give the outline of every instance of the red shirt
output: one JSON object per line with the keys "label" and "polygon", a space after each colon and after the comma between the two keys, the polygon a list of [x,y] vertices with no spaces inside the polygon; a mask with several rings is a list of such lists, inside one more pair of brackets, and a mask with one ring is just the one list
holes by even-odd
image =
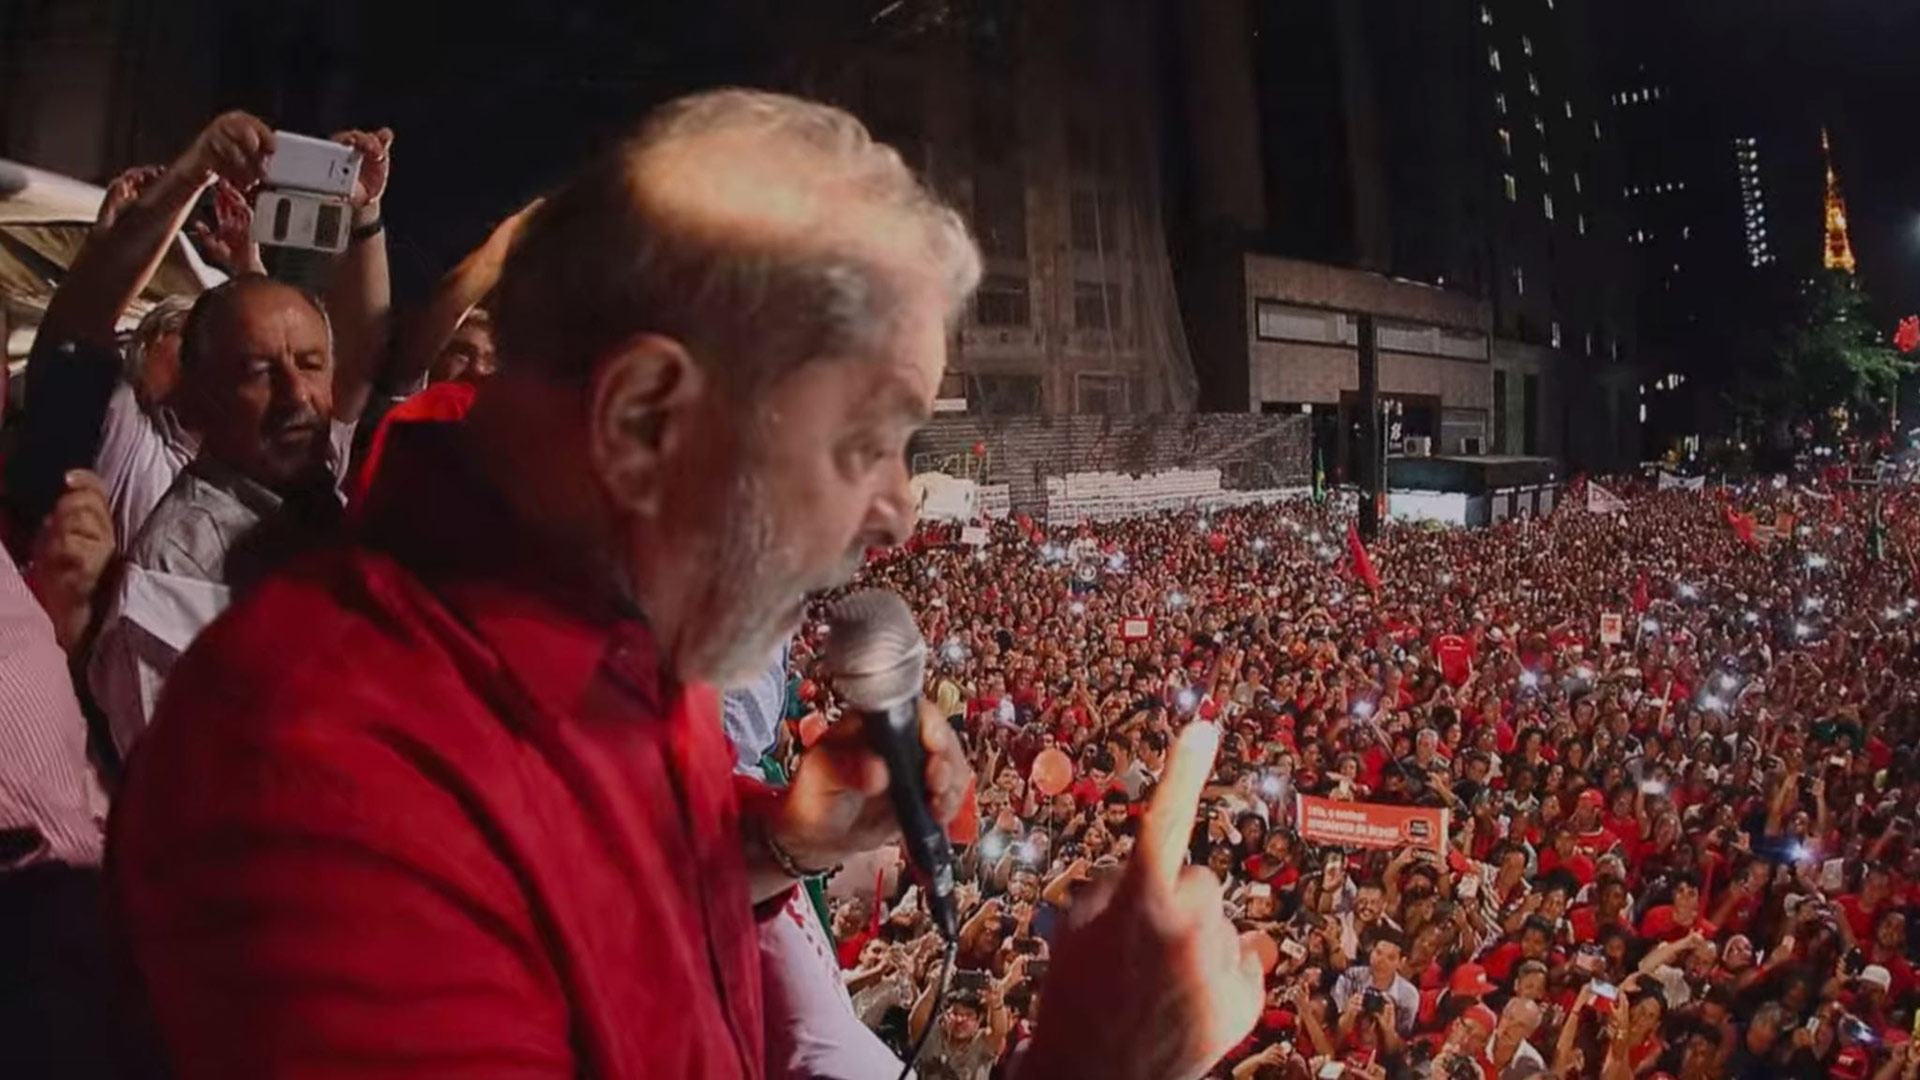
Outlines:
{"label": "red shirt", "polygon": [[1472,647],[1466,639],[1456,634],[1447,634],[1436,639],[1433,645],[1433,653],[1445,680],[1455,686],[1464,685],[1471,671]]}
{"label": "red shirt", "polygon": [[[1573,940],[1580,944],[1591,944],[1597,942],[1601,931],[1609,927],[1600,923],[1597,906],[1592,905],[1583,905],[1568,912],[1567,918],[1573,933]],[[1617,915],[1612,925],[1631,931],[1632,927],[1624,915]]]}
{"label": "red shirt", "polygon": [[181,1075],[355,1077],[372,1072],[475,1076],[758,1077],[764,1067],[757,932],[739,831],[739,797],[752,789],[734,776],[713,689],[674,683],[644,623],[589,582],[561,577],[582,564],[533,547],[468,469],[454,429],[423,424],[393,435],[355,544],[322,553],[261,584],[206,632],[177,666],[112,816],[109,894],[175,1072]]}
{"label": "red shirt", "polygon": [[1659,905],[1647,911],[1643,917],[1640,929],[1640,937],[1658,942],[1676,941],[1697,930],[1710,938],[1716,931],[1716,927],[1702,914],[1697,914],[1691,924],[1682,924],[1675,917],[1674,908],[1670,905]]}

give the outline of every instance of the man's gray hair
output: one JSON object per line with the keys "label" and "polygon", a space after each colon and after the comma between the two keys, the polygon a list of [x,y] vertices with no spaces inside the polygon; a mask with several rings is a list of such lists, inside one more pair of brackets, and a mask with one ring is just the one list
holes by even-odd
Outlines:
{"label": "man's gray hair", "polygon": [[949,320],[955,318],[980,278],[980,257],[962,219],[914,176],[894,150],[876,142],[857,119],[838,108],[773,93],[731,89],[698,94],[668,103],[544,202],[525,226],[507,260],[493,307],[501,364],[563,378],[584,376],[603,356],[641,333],[655,333],[678,340],[703,364],[748,387],[815,358],[863,354],[883,344],[899,310],[903,272],[931,273],[947,293]]}
{"label": "man's gray hair", "polygon": [[194,302],[192,297],[170,294],[157,302],[138,323],[128,340],[122,354],[122,376],[125,381],[137,384],[144,375],[149,349],[166,334],[181,334]]}

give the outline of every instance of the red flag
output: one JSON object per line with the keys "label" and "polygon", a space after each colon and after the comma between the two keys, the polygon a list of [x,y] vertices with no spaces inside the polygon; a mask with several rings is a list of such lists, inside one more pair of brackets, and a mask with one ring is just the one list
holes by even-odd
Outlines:
{"label": "red flag", "polygon": [[1650,605],[1649,587],[1647,575],[1643,571],[1637,578],[1631,597],[1633,608],[1636,613],[1646,612]]}
{"label": "red flag", "polygon": [[1894,337],[1895,347],[1902,353],[1911,353],[1920,347],[1920,316],[1909,315],[1900,321]]}
{"label": "red flag", "polygon": [[1759,547],[1759,542],[1755,532],[1755,521],[1752,515],[1736,512],[1730,506],[1727,510],[1727,519],[1729,524],[1740,539],[1750,546]]}
{"label": "red flag", "polygon": [[1347,534],[1347,541],[1350,557],[1355,573],[1376,593],[1381,589],[1381,580],[1372,563],[1358,532],[1356,524],[1350,521]]}

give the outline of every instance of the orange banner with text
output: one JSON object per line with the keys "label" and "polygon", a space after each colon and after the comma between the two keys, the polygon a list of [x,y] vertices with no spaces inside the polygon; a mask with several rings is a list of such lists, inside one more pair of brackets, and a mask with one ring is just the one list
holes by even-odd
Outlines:
{"label": "orange banner with text", "polygon": [[1298,832],[1302,839],[1316,844],[1383,849],[1410,845],[1443,856],[1447,854],[1448,814],[1447,809],[1340,801],[1301,794],[1297,796],[1296,817]]}

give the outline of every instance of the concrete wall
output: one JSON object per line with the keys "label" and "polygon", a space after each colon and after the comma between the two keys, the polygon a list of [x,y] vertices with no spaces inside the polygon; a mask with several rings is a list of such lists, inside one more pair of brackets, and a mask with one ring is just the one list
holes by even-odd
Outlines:
{"label": "concrete wall", "polygon": [[1506,373],[1507,397],[1505,404],[1508,445],[1489,449],[1516,454],[1524,452],[1524,386],[1527,375],[1539,378],[1538,454],[1559,458],[1571,469],[1590,471],[1615,471],[1629,467],[1638,460],[1640,436],[1636,374],[1631,368],[1578,357],[1544,347],[1496,339],[1493,350],[1493,368]]}
{"label": "concrete wall", "polygon": [[[1248,409],[1265,402],[1337,404],[1343,392],[1358,391],[1358,353],[1355,344],[1268,340],[1261,337],[1258,308],[1262,301],[1349,313],[1370,313],[1394,323],[1444,328],[1455,333],[1485,335],[1489,319],[1487,307],[1477,299],[1442,289],[1333,266],[1255,255],[1245,259],[1246,346],[1248,350]],[[1398,352],[1382,348],[1380,377],[1382,393],[1437,396],[1445,409],[1488,409],[1491,404],[1491,369],[1487,362],[1432,355]]]}

